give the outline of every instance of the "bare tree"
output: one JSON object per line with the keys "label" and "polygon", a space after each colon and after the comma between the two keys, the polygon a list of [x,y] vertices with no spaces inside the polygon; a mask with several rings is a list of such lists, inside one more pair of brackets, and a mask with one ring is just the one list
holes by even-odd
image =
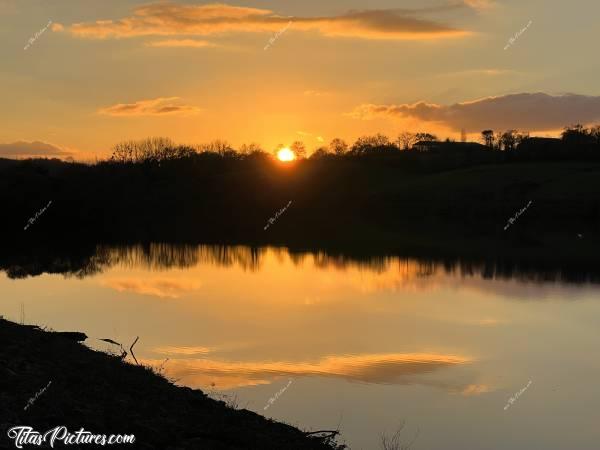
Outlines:
{"label": "bare tree", "polygon": [[176,157],[178,153],[177,147],[171,139],[162,137],[154,137],[136,141],[126,141],[116,144],[113,148],[113,153],[111,157],[112,161],[127,163],[158,162]]}
{"label": "bare tree", "polygon": [[331,152],[337,155],[342,155],[348,152],[348,144],[343,140],[338,138],[334,138],[329,145],[329,148]]}
{"label": "bare tree", "polygon": [[305,158],[306,156],[306,148],[303,142],[301,141],[295,141],[290,147],[290,148],[294,153],[298,159]]}
{"label": "bare tree", "polygon": [[112,152],[111,161],[123,163],[128,163],[133,162],[134,146],[135,145],[134,141],[123,141],[113,146]]}
{"label": "bare tree", "polygon": [[399,134],[396,142],[399,149],[404,150],[408,150],[418,141],[416,133],[407,132],[403,132]]}
{"label": "bare tree", "polygon": [[229,154],[235,151],[227,141],[217,139],[205,144],[199,144],[198,149],[202,152],[206,152],[217,153],[222,156]]}
{"label": "bare tree", "polygon": [[248,155],[256,153],[264,153],[264,151],[260,146],[260,145],[256,143],[253,143],[249,144],[243,144],[239,149],[239,153],[244,155]]}

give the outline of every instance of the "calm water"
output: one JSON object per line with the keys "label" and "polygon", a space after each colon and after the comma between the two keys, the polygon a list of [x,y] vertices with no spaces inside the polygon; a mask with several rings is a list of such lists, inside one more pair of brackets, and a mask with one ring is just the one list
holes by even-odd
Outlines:
{"label": "calm water", "polygon": [[105,350],[110,347],[97,339],[108,338],[130,345],[137,335],[136,357],[162,370],[181,384],[200,388],[218,397],[236,398],[239,406],[308,429],[339,429],[351,449],[378,449],[382,432],[391,432],[404,420],[404,442],[414,440],[414,450],[517,449],[593,449],[600,443],[600,338],[600,288],[597,284],[539,280],[560,279],[559,275],[527,273],[514,269],[445,264],[393,257],[359,261],[322,254],[291,254],[286,249],[234,247],[181,247],[154,245],[146,247],[110,248],[100,246],[94,256],[76,264],[51,261],[52,272],[72,272],[13,279],[28,272],[20,265],[0,274],[0,314],[19,322],[23,304],[26,323],[45,325],[57,330],[84,331],[89,335],[88,345]]}

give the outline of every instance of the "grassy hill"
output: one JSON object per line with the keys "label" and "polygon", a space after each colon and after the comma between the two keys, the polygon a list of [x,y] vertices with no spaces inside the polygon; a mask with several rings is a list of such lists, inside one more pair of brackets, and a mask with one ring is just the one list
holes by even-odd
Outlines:
{"label": "grassy hill", "polygon": [[[531,200],[533,204],[517,222],[520,230],[539,228],[553,232],[597,229],[600,218],[600,162],[518,162],[429,170],[404,165],[393,159],[373,160],[358,158],[307,160],[286,167],[268,159],[246,160],[192,157],[187,159],[153,164],[100,164],[92,166],[56,162],[28,161],[0,166],[0,196],[6,215],[0,226],[4,236],[29,239],[50,235],[56,238],[115,241],[180,240],[245,240],[249,242],[292,240],[336,239],[343,235],[377,239],[377,233],[403,229],[433,230],[437,233],[456,232],[456,228],[494,238],[501,236],[505,223]],[[291,201],[292,205],[265,234],[265,223]],[[50,201],[51,205],[24,234],[23,226]]]}

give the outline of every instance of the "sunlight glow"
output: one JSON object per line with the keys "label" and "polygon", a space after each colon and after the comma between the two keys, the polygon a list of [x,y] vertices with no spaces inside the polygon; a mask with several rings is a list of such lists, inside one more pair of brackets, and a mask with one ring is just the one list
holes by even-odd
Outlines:
{"label": "sunlight glow", "polygon": [[290,148],[286,147],[281,149],[277,152],[277,156],[280,161],[287,162],[292,161],[296,159],[296,155],[294,153]]}

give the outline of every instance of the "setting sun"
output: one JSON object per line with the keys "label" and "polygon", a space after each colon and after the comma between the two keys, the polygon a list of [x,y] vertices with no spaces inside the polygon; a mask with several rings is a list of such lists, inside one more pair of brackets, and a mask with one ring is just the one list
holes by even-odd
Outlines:
{"label": "setting sun", "polygon": [[277,156],[280,161],[287,162],[292,161],[297,158],[293,151],[289,148],[286,147],[281,149],[277,152]]}

